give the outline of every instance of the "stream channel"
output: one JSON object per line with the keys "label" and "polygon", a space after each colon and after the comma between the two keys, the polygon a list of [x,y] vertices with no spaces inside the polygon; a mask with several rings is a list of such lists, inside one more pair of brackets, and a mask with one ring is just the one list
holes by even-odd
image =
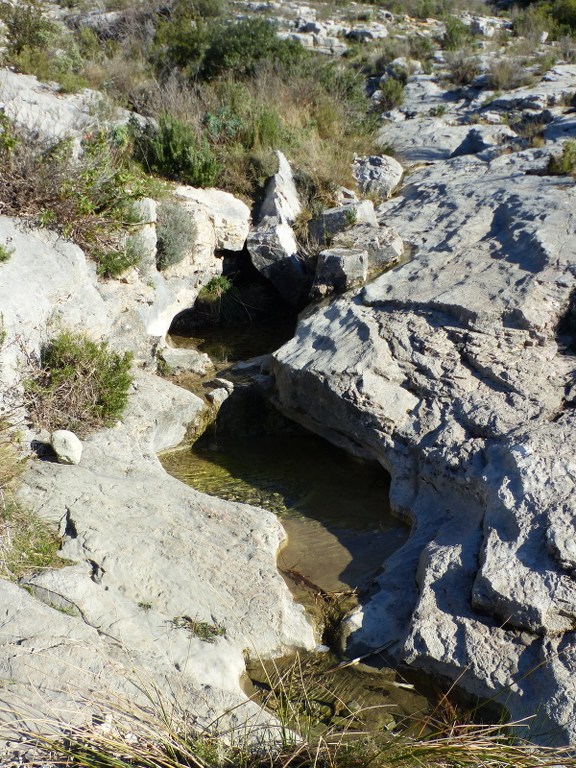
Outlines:
{"label": "stream channel", "polygon": [[292,336],[294,323],[284,321],[257,326],[193,328],[187,335],[170,335],[171,345],[193,347],[210,355],[217,373],[202,379],[180,379],[180,383],[201,396],[214,387],[215,376],[234,382],[234,390],[221,406],[216,418],[191,448],[168,452],[160,457],[166,471],[202,492],[228,500],[239,501],[270,510],[279,517],[287,533],[287,543],[278,554],[278,566],[297,600],[304,604],[321,637],[321,651],[266,661],[249,662],[247,667],[251,682],[249,689],[268,709],[286,711],[286,686],[289,679],[291,724],[309,734],[338,728],[388,737],[391,730],[411,728],[430,712],[430,698],[421,694],[398,672],[382,666],[382,659],[373,656],[374,667],[363,662],[347,666],[337,654],[339,620],[368,592],[385,559],[406,541],[409,529],[391,515],[388,501],[389,477],[380,464],[361,461],[287,420],[270,405],[258,385],[259,364],[241,362],[273,351]]}

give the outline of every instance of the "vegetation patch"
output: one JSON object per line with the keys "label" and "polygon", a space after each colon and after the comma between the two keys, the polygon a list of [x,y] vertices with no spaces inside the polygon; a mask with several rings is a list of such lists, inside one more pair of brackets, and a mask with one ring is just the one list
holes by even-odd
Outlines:
{"label": "vegetation patch", "polygon": [[157,254],[156,261],[158,269],[162,270],[182,261],[191,250],[196,241],[197,233],[197,227],[190,213],[177,203],[166,201],[159,206],[156,225],[157,243]]}
{"label": "vegetation patch", "polygon": [[66,563],[58,557],[61,540],[56,530],[29,510],[11,499],[0,504],[0,578],[16,580],[32,572],[40,569],[60,567]]}
{"label": "vegetation patch", "polygon": [[85,136],[79,157],[76,156],[71,142],[67,140],[50,142],[38,138],[36,134],[14,126],[5,116],[0,115],[0,160],[4,166],[0,177],[0,197],[3,203],[3,214],[20,217],[32,223],[58,231],[62,236],[75,242],[100,264],[99,273],[105,276],[115,276],[129,265],[137,263],[139,256],[126,245],[126,235],[140,224],[132,204],[150,191],[151,184],[130,165],[131,148],[126,134],[121,131],[110,133],[99,131]]}
{"label": "vegetation patch", "polygon": [[55,567],[61,566],[63,562],[57,556],[60,546],[60,538],[52,527],[14,500],[14,492],[26,467],[26,459],[19,448],[14,430],[5,422],[0,422],[0,578],[16,580],[29,573],[40,568]]}
{"label": "vegetation patch", "polygon": [[[231,733],[228,726],[220,733],[217,721],[210,730],[201,729],[190,715],[164,700],[157,690],[143,690],[140,684],[135,700],[144,696],[145,702],[111,699],[99,702],[93,695],[85,707],[97,710],[93,725],[71,724],[58,719],[26,728],[26,718],[14,719],[17,740],[25,748],[34,747],[36,760],[47,768],[77,767],[86,768],[128,768],[132,766],[156,768],[286,768],[291,765],[300,768],[410,768],[423,765],[429,768],[549,768],[560,765],[573,768],[576,764],[572,749],[536,746],[521,739],[518,734],[526,723],[486,725],[454,722],[439,709],[427,718],[406,722],[402,731],[383,729],[376,741],[366,733],[356,734],[352,723],[356,714],[342,715],[340,727],[331,729],[318,736],[299,737],[289,725],[290,707],[281,706],[275,711],[278,719],[271,748],[264,745],[262,725],[252,725],[249,715],[241,733]],[[304,692],[305,706],[314,718],[313,696]],[[293,675],[285,678],[285,691],[291,686]],[[274,725],[268,724],[266,731],[269,739]],[[242,712],[235,710],[234,714],[241,722]],[[66,733],[64,738],[55,735],[58,731]],[[104,729],[98,723],[107,723]]]}
{"label": "vegetation patch", "polygon": [[15,3],[5,0],[0,1],[0,20],[4,26],[5,47],[1,62],[21,73],[36,75],[40,80],[55,81],[63,92],[74,92],[84,87],[88,84],[80,74],[82,59],[80,50],[71,33],[48,18],[41,0],[27,0]]}
{"label": "vegetation patch", "polygon": [[42,350],[39,362],[34,366],[25,382],[25,400],[31,419],[36,426],[50,430],[70,429],[81,437],[101,427],[110,425],[121,416],[127,402],[132,379],[130,372],[132,357],[131,353],[120,354],[109,350],[105,342],[95,342],[80,334],[64,331],[47,343]]}
{"label": "vegetation patch", "polygon": [[222,624],[213,624],[195,619],[184,615],[176,617],[172,620],[172,624],[176,627],[186,630],[190,636],[197,638],[205,642],[214,643],[218,637],[222,637],[226,635],[226,630]]}
{"label": "vegetation patch", "polygon": [[547,172],[552,175],[576,175],[576,140],[570,139],[565,142],[561,154],[551,156],[548,165]]}

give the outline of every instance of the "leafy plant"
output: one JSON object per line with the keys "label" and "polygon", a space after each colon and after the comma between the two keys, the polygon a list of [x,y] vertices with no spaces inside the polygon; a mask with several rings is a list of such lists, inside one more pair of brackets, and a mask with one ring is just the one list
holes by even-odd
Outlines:
{"label": "leafy plant", "polygon": [[157,249],[156,262],[158,269],[162,270],[179,262],[189,253],[196,240],[197,234],[197,227],[190,213],[183,209],[181,205],[173,202],[164,202],[159,207],[156,227],[157,237]]}
{"label": "leafy plant", "polygon": [[132,127],[134,138],[134,146],[135,156],[147,170],[184,183],[200,187],[210,187],[216,182],[220,169],[216,156],[207,142],[199,137],[193,126],[173,116],[162,114],[159,119],[157,127],[149,123],[142,127],[133,122]]}
{"label": "leafy plant", "polygon": [[132,379],[130,372],[132,357],[131,353],[120,354],[109,350],[106,342],[95,342],[83,335],[64,330],[43,347],[39,363],[34,366],[25,382],[25,399],[32,421],[38,426],[52,431],[58,429],[69,429],[82,436],[100,427],[111,425],[122,413],[127,403]]}
{"label": "leafy plant", "polygon": [[22,2],[14,3],[4,0],[0,4],[0,19],[4,25],[6,41],[6,53],[9,58],[22,53],[24,49],[41,49],[46,48],[51,39],[55,34],[57,29],[54,23],[46,18],[43,6],[40,0],[26,0]]}
{"label": "leafy plant", "polygon": [[[97,261],[101,256],[105,262],[107,254],[116,253],[134,263],[135,254],[128,251],[124,245],[126,235],[138,221],[133,205],[134,201],[144,196],[150,185],[144,178],[133,170],[129,163],[129,147],[115,136],[99,131],[85,136],[80,157],[75,156],[71,143],[65,140],[50,142],[22,129],[17,129],[7,120],[0,120],[0,160],[3,164],[3,172],[0,176],[0,194],[6,215],[18,216],[41,225],[56,229],[62,236],[75,242]],[[113,274],[114,270],[105,263],[99,268],[100,274]],[[118,255],[110,260],[118,262]]]}
{"label": "leafy plant", "polygon": [[401,106],[404,100],[404,86],[401,81],[393,77],[388,77],[381,83],[380,88],[381,95],[379,102],[380,107],[385,111],[388,111]]}
{"label": "leafy plant", "polygon": [[55,530],[14,499],[14,492],[26,468],[27,458],[22,452],[17,441],[17,434],[7,422],[0,420],[0,578],[17,579],[33,570],[60,565],[64,562],[56,557],[60,546],[60,539]]}
{"label": "leafy plant", "polygon": [[548,165],[548,173],[552,175],[576,175],[576,139],[569,139],[564,143],[561,154],[551,156]]}
{"label": "leafy plant", "polygon": [[14,580],[39,569],[61,567],[66,562],[58,557],[61,541],[56,531],[48,524],[23,506],[15,502],[13,498],[7,498],[0,503],[0,577]]}
{"label": "leafy plant", "polygon": [[466,49],[451,52],[446,55],[446,60],[449,80],[456,85],[461,86],[470,84],[480,72],[480,62],[477,56],[473,55]]}
{"label": "leafy plant", "polygon": [[445,33],[442,41],[444,49],[453,51],[461,48],[466,45],[470,44],[473,38],[470,28],[456,16],[449,15],[445,21]]}
{"label": "leafy plant", "polygon": [[4,245],[0,244],[0,263],[8,261],[14,251],[14,249]]}
{"label": "leafy plant", "polygon": [[97,262],[97,272],[101,277],[108,278],[115,278],[121,275],[132,266],[136,266],[140,263],[141,255],[136,245],[131,240],[125,240],[124,243],[120,243],[110,249],[95,251],[93,254]]}
{"label": "leafy plant", "polygon": [[207,284],[203,286],[199,293],[199,297],[203,300],[212,300],[212,301],[220,299],[222,295],[229,291],[233,286],[232,282],[224,275],[212,277]]}

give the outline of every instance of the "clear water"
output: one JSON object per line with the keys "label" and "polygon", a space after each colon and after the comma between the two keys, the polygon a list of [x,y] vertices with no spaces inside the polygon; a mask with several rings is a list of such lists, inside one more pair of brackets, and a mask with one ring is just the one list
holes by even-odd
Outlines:
{"label": "clear water", "polygon": [[383,561],[407,539],[407,529],[391,516],[388,503],[388,475],[379,465],[359,461],[313,435],[276,435],[270,436],[229,439],[217,443],[211,438],[202,438],[192,449],[164,455],[161,460],[167,471],[200,491],[229,500],[247,503],[272,511],[280,517],[288,535],[288,543],[278,556],[281,569],[298,571],[323,590],[330,591],[352,588],[365,589],[380,569]]}

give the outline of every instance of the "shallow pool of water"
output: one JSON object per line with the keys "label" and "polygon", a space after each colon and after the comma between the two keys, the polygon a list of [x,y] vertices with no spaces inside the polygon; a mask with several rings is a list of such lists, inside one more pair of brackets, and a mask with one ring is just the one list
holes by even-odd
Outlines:
{"label": "shallow pool of water", "polygon": [[350,588],[366,589],[379,570],[384,560],[407,539],[407,529],[391,516],[388,503],[389,483],[387,473],[378,465],[359,461],[315,436],[302,434],[227,439],[218,442],[206,435],[191,449],[163,455],[162,462],[167,471],[200,491],[229,500],[247,503],[270,510],[280,517],[288,535],[288,542],[279,555],[279,566],[285,570],[295,570],[325,591],[332,591]]}
{"label": "shallow pool of water", "polygon": [[292,319],[281,323],[273,323],[263,326],[253,326],[249,325],[232,328],[226,327],[209,327],[195,330],[193,336],[170,334],[170,343],[176,347],[192,347],[209,355],[216,366],[228,365],[253,357],[272,352],[281,346],[293,336],[295,323]]}

